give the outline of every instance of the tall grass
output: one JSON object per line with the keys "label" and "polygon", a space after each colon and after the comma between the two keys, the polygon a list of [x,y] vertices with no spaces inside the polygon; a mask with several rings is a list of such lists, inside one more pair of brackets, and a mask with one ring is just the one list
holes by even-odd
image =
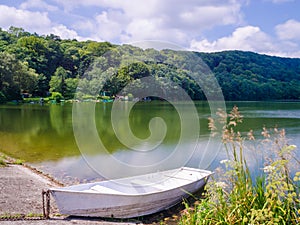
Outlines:
{"label": "tall grass", "polygon": [[[197,225],[237,224],[253,225],[260,224],[270,225],[281,224],[300,224],[300,170],[292,175],[291,166],[296,165],[299,170],[299,162],[294,156],[295,145],[288,145],[284,130],[262,128],[262,135],[264,136],[263,145],[269,147],[270,154],[265,160],[265,165],[261,174],[252,178],[245,155],[245,140],[255,141],[252,131],[248,133],[247,138],[242,136],[237,130],[237,125],[242,122],[243,118],[238,109],[238,107],[234,107],[228,117],[223,111],[218,113],[219,119],[217,121],[223,123],[222,136],[222,140],[226,149],[228,158],[221,161],[221,166],[225,169],[219,170],[216,174],[206,186],[206,191],[202,199],[192,207],[185,203],[186,208],[180,220],[179,224],[193,224]],[[209,125],[213,132],[217,132],[215,124],[216,120],[210,119]]]}

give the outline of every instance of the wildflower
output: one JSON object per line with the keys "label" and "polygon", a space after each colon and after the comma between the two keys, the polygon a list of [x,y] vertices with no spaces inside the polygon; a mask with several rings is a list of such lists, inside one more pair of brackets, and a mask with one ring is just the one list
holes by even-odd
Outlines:
{"label": "wildflower", "polygon": [[214,119],[211,117],[208,118],[209,121],[208,126],[211,131],[214,131],[218,129],[216,128]]}
{"label": "wildflower", "polygon": [[254,133],[253,135],[253,130],[250,130],[247,134],[249,140],[255,140]]}
{"label": "wildflower", "polygon": [[285,129],[281,129],[280,132],[280,137],[284,138],[286,136],[285,133]]}
{"label": "wildflower", "polygon": [[220,161],[220,164],[226,164],[230,162],[230,160],[226,159],[224,159]]}
{"label": "wildflower", "polygon": [[235,126],[238,124],[236,123],[241,123],[243,119],[243,116],[241,115],[237,106],[234,106],[232,110],[229,115],[230,119],[231,124],[230,122],[229,125],[231,125]]}
{"label": "wildflower", "polygon": [[209,117],[208,120],[209,120],[208,127],[211,132],[211,136],[213,137],[216,136],[217,132],[216,133],[217,129],[217,126],[216,128],[215,122],[213,118]]}
{"label": "wildflower", "polygon": [[216,114],[219,118],[219,123],[224,124],[226,124],[227,120],[227,116],[226,112],[220,109],[218,109],[218,112],[217,110]]}
{"label": "wildflower", "polygon": [[225,182],[217,182],[215,183],[216,187],[224,189],[228,186]]}
{"label": "wildflower", "polygon": [[268,131],[265,127],[263,127],[263,131],[260,133],[262,134],[264,138],[270,138],[270,135]]}
{"label": "wildflower", "polygon": [[275,167],[273,166],[265,166],[263,169],[265,173],[270,173],[275,170]]}

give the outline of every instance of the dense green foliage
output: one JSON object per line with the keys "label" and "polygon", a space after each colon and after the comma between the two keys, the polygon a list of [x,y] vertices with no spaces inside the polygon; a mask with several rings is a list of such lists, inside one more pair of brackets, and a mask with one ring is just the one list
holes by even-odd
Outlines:
{"label": "dense green foliage", "polygon": [[[12,27],[7,31],[0,29],[0,102],[22,99],[22,95],[36,97],[34,96],[44,97],[49,96],[51,92],[58,92],[66,99],[73,99],[79,80],[88,85],[91,90],[101,87],[108,95],[117,95],[129,82],[140,88],[148,88],[139,81],[145,77],[151,76],[165,89],[178,86],[182,87],[192,99],[201,100],[207,98],[204,94],[211,89],[203,91],[189,74],[187,70],[179,67],[194,68],[193,62],[178,52],[165,50],[159,51],[152,49],[143,50],[139,48],[127,45],[118,46],[107,42],[100,42],[90,41],[80,42],[76,40],[63,40],[53,34],[46,36],[41,36],[27,32],[21,28]],[[215,75],[220,85],[226,100],[278,100],[282,99],[299,100],[300,96],[300,59],[282,58],[256,54],[251,52],[229,51],[216,53],[194,53],[201,57]],[[101,62],[103,67],[103,55],[109,52],[110,56],[105,63],[116,67],[113,75],[102,84],[91,84],[86,73],[94,67],[94,63]],[[133,56],[139,56],[139,62],[130,61]],[[106,71],[105,65],[100,72]],[[120,63],[127,59],[128,63]],[[203,69],[203,64],[198,68]],[[209,78],[200,77],[205,80]]]}
{"label": "dense green foliage", "polygon": [[225,99],[230,100],[258,100],[281,99],[299,99],[300,95],[300,59],[274,57],[270,56],[257,54],[252,52],[232,51],[226,51],[224,52],[207,54],[203,53],[198,53],[211,69],[217,78],[222,89]]}

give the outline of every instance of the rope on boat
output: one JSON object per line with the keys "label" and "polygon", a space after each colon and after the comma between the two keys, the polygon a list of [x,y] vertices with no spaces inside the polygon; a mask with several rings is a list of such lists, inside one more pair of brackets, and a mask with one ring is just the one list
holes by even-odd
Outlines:
{"label": "rope on boat", "polygon": [[50,217],[50,190],[43,190],[42,193],[43,210],[43,215],[44,219],[49,219]]}

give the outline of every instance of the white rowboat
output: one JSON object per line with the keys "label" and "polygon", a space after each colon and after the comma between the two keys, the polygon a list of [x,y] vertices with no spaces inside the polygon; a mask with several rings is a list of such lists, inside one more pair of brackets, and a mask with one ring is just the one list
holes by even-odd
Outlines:
{"label": "white rowboat", "polygon": [[180,202],[184,198],[198,191],[206,184],[208,177],[212,174],[210,171],[186,167],[176,169],[124,178],[84,184],[75,185],[61,188],[51,188],[50,192],[54,198],[61,214],[77,216],[102,217],[127,218],[137,217],[154,213],[171,207]]}

